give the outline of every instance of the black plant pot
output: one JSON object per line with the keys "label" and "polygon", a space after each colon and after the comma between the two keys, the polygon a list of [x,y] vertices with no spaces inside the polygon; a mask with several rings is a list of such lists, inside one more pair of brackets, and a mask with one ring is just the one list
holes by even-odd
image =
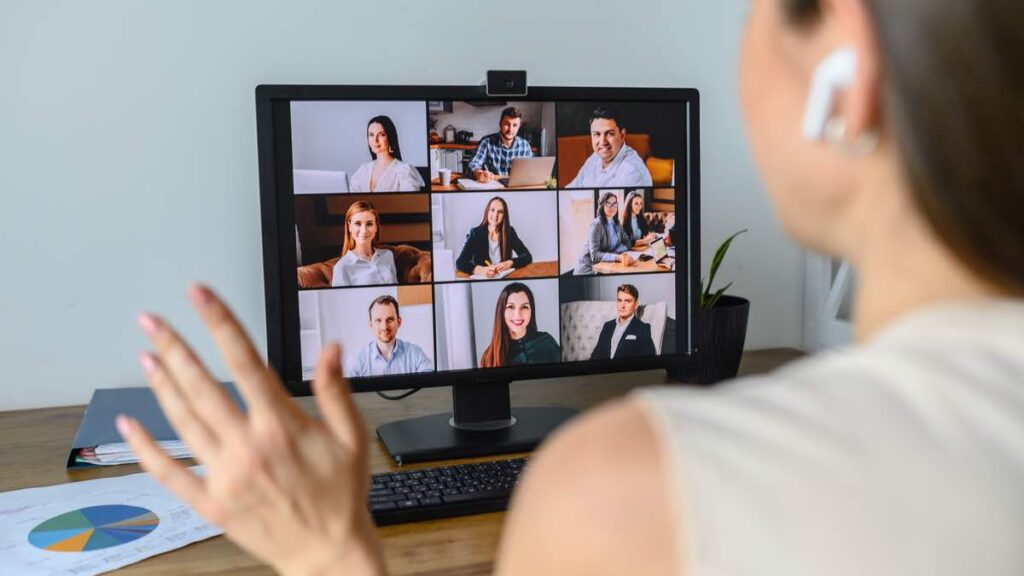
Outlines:
{"label": "black plant pot", "polygon": [[731,296],[722,296],[714,308],[709,310],[698,308],[695,316],[694,344],[697,349],[698,366],[685,380],[705,384],[711,384],[736,377],[743,352],[749,315],[750,303],[747,299]]}

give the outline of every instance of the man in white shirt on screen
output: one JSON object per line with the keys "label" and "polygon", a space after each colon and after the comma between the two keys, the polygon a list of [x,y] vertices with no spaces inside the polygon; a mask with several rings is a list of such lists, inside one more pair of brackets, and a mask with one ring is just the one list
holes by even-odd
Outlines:
{"label": "man in white shirt on screen", "polygon": [[594,153],[586,160],[575,178],[569,184],[566,188],[637,187],[651,187],[654,182],[641,156],[626,143],[626,131],[614,114],[602,108],[598,108],[593,112],[590,124],[590,132]]}
{"label": "man in white shirt on screen", "polygon": [[388,375],[428,372],[433,369],[432,362],[418,345],[399,339],[397,335],[402,323],[397,300],[389,295],[382,295],[373,300],[369,308],[369,326],[375,335],[375,339],[363,347],[355,366],[349,376],[354,377]]}

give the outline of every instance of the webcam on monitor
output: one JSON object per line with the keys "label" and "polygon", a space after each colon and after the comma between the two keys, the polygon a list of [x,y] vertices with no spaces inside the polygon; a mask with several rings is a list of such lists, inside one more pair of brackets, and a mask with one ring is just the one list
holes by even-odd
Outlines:
{"label": "webcam on monitor", "polygon": [[526,96],[528,91],[527,78],[527,74],[525,70],[488,70],[485,84],[487,96],[517,97]]}

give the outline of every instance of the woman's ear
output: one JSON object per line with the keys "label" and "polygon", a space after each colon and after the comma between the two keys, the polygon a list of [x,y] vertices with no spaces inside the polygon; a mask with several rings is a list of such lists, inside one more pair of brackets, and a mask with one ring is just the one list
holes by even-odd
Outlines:
{"label": "woman's ear", "polygon": [[837,72],[844,73],[843,84],[828,114],[840,118],[845,127],[845,138],[849,141],[856,141],[865,135],[879,132],[881,102],[880,85],[881,63],[877,37],[874,31],[874,23],[865,4],[866,0],[822,0],[822,23],[834,48],[829,58],[836,58],[830,62]]}

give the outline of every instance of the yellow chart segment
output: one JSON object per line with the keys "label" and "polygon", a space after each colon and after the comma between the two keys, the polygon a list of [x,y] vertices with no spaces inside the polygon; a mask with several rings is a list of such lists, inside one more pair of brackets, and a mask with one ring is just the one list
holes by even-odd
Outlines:
{"label": "yellow chart segment", "polygon": [[75,552],[84,550],[87,542],[92,537],[94,530],[88,529],[75,536],[62,541],[58,542],[46,547],[47,550],[65,552]]}

